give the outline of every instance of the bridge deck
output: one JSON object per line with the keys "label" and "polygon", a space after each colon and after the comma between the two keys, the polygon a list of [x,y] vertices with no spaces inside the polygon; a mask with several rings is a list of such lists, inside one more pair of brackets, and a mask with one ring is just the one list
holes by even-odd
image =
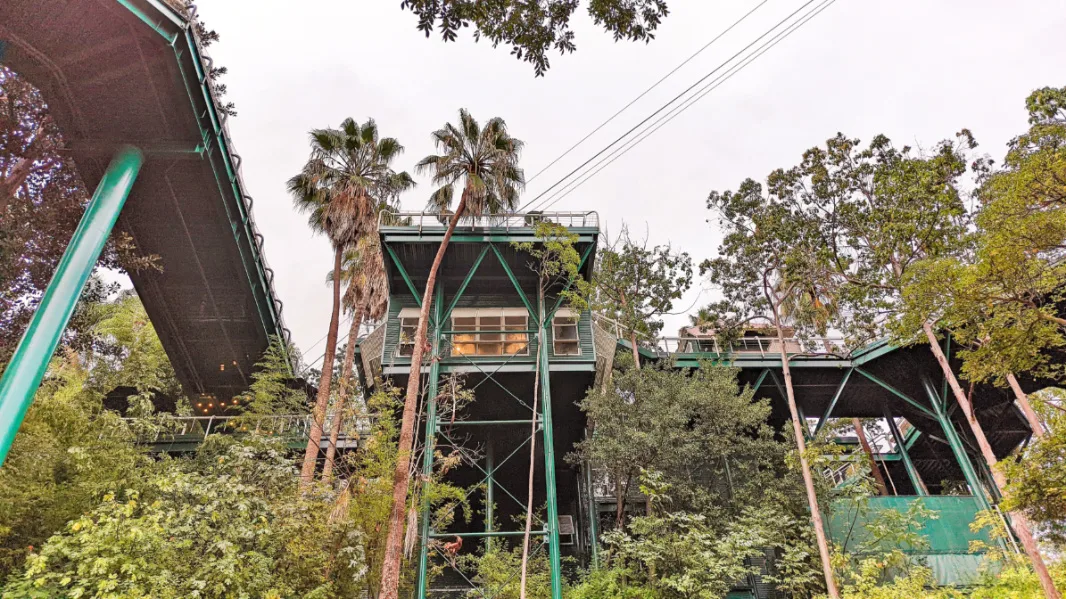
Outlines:
{"label": "bridge deck", "polygon": [[186,391],[227,397],[246,388],[252,366],[268,342],[268,336],[282,333],[281,307],[272,290],[272,275],[266,264],[239,173],[239,163],[205,77],[211,60],[199,54],[186,18],[159,0],[6,0],[0,3],[0,39],[5,42],[4,62],[43,92],[87,189],[94,189],[115,150],[122,144],[136,145],[147,157],[118,225],[133,236],[142,251],[160,256],[163,272],[129,273]]}

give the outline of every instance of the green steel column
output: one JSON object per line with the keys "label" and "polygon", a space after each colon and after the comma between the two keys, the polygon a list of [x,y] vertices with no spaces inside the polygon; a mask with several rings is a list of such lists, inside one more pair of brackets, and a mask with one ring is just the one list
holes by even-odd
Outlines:
{"label": "green steel column", "polygon": [[900,452],[906,471],[911,482],[919,496],[924,496],[928,495],[928,491],[920,477],[914,464],[909,455],[904,438],[899,429],[886,403],[884,407],[884,412],[887,424]]}
{"label": "green steel column", "polygon": [[544,446],[545,476],[547,507],[547,528],[549,535],[549,551],[551,590],[552,599],[562,599],[562,581],[560,547],[558,527],[558,512],[552,416],[549,372],[548,331],[550,324],[545,322],[545,312],[542,298],[538,298],[538,309],[541,328],[539,348],[541,356],[538,366],[540,374],[542,421],[542,438]]}
{"label": "green steel column", "polygon": [[438,286],[435,291],[436,298],[433,303],[433,320],[435,324],[432,343],[433,351],[430,367],[426,406],[425,442],[422,468],[423,478],[423,487],[421,513],[421,537],[418,575],[417,598],[424,599],[427,595],[428,575],[429,542],[432,532],[430,522],[431,513],[428,498],[428,489],[433,467],[433,448],[437,427],[436,398],[438,389],[439,367],[440,342],[443,325],[441,321],[443,297],[442,286]]}
{"label": "green steel column", "polygon": [[143,161],[143,154],[134,147],[124,147],[116,154],[100,182],[43,296],[0,381],[0,465],[2,465],[70,318],[86,282],[91,274],[132,187]]}
{"label": "green steel column", "polygon": [[598,540],[598,514],[592,477],[590,464],[586,462],[583,466],[585,474],[588,497],[590,518],[589,526],[591,542],[590,546],[593,569],[599,569]]}
{"label": "green steel column", "polygon": [[958,435],[944,405],[939,399],[931,384],[923,377],[923,386],[926,391],[950,447],[963,472],[966,481],[983,510],[989,510],[991,506],[985,493],[984,486],[980,480]]}

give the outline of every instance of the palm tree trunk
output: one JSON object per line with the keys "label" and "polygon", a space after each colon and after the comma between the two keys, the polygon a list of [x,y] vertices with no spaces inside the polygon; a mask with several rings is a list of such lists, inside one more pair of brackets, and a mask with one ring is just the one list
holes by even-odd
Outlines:
{"label": "palm tree trunk", "polygon": [[[414,424],[420,388],[421,367],[426,344],[429,315],[437,274],[447,248],[459,220],[465,210],[467,196],[465,192],[453,216],[430,269],[423,297],[418,326],[414,340],[410,371],[402,418],[396,467],[394,472],[393,501],[383,564],[380,599],[398,599],[398,592],[405,519],[406,501],[410,479],[409,475],[414,441]],[[429,539],[421,539],[424,544]]]}
{"label": "palm tree trunk", "polygon": [[[535,449],[536,443],[538,398],[540,371],[540,350],[539,345],[535,362],[535,374],[533,391],[532,418],[530,446],[530,457],[528,483],[527,504],[521,563],[520,588],[520,599],[526,599],[526,591],[528,567],[529,545],[533,515],[535,459]],[[541,323],[539,330],[544,331],[544,291],[542,282],[538,289],[538,306]],[[540,343],[546,342],[545,336],[539,333]]]}
{"label": "palm tree trunk", "polygon": [[303,491],[311,484],[316,465],[322,434],[322,426],[330,395],[333,365],[338,333],[341,302],[341,276],[343,247],[337,246],[335,250],[333,277],[333,301],[332,312],[322,366],[322,370],[316,402],[313,412],[312,424],[301,471],[299,488]]}
{"label": "palm tree trunk", "polygon": [[879,495],[884,496],[888,494],[886,482],[876,461],[872,450],[864,431],[861,419],[853,418],[853,425],[860,444],[870,463],[871,468],[871,472],[875,480]]}
{"label": "palm tree trunk", "polygon": [[835,580],[824,526],[808,461],[806,455],[806,445],[803,429],[795,398],[786,346],[777,305],[771,302],[778,340],[787,399],[794,431],[808,502],[828,593],[830,599],[839,599],[840,595]]}
{"label": "palm tree trunk", "polygon": [[[1005,476],[996,466],[998,461],[977,419],[971,403],[959,384],[944,353],[940,347],[931,323],[925,322],[923,328],[931,348],[955,397],[963,412],[989,468],[1000,494],[1004,493],[1007,483]],[[1061,599],[1061,595],[1055,586],[1031,531],[1027,519],[1022,512],[1010,512],[1011,525],[1022,544],[1038,576],[1046,599]],[[975,493],[984,492],[980,489],[973,489]]]}
{"label": "palm tree trunk", "polygon": [[356,309],[352,321],[345,352],[338,397],[335,407],[331,425],[329,442],[322,474],[322,480],[327,483],[331,480],[339,433],[343,420],[343,412],[353,384],[352,378],[355,346],[364,313],[363,306],[359,305]]}
{"label": "palm tree trunk", "polygon": [[1045,432],[1042,424],[1038,415],[1032,407],[1027,395],[1020,386],[1017,380],[1013,374],[1008,374],[1007,379],[1008,383],[1013,391],[1016,399],[1032,430],[1033,435],[1038,438],[1044,436]]}

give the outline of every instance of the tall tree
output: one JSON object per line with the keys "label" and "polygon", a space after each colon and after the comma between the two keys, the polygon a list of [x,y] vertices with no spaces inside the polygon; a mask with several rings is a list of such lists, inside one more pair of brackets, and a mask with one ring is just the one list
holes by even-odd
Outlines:
{"label": "tall tree", "polygon": [[630,342],[636,368],[640,368],[639,345],[638,337],[650,340],[656,338],[664,324],[660,319],[689,288],[692,280],[692,264],[688,253],[675,253],[669,245],[648,247],[647,241],[639,242],[631,237],[626,227],[619,236],[600,250],[596,265],[595,282],[595,308],[597,312],[617,322]]}
{"label": "tall tree", "polygon": [[377,321],[386,314],[388,302],[388,292],[386,275],[378,237],[374,235],[361,239],[355,247],[348,248],[345,252],[342,274],[346,288],[343,300],[346,309],[353,314],[345,350],[338,396],[335,403],[322,479],[328,482],[332,476],[337,441],[349,397],[354,389],[354,375],[353,371],[354,351],[363,320]]}
{"label": "tall tree", "polygon": [[[495,47],[501,43],[511,47],[511,54],[517,58],[533,64],[537,76],[542,76],[550,67],[548,53],[554,50],[562,55],[575,51],[574,34],[570,27],[570,19],[579,4],[579,0],[549,0],[545,2],[530,2],[523,0],[504,0],[488,3],[475,0],[456,0],[445,2],[434,0],[403,0],[400,7],[414,12],[418,18],[418,29],[428,37],[438,27],[443,41],[455,41],[461,28],[473,26],[475,41],[486,37]],[[588,7],[589,15],[595,23],[613,35],[615,41],[624,40],[650,42],[661,20],[669,14],[666,0],[590,0]]]}
{"label": "tall tree", "polygon": [[[957,255],[967,249],[969,217],[958,182],[967,171],[966,152],[977,146],[969,131],[962,130],[955,141],[942,141],[929,152],[914,154],[908,146],[897,150],[886,136],[876,136],[867,149],[860,148],[858,141],[839,134],[828,141],[825,149],[814,148],[805,153],[802,164],[775,177],[773,194],[810,218],[819,220],[817,249],[812,252],[820,263],[815,279],[832,280],[843,306],[840,328],[854,335],[880,337],[887,328],[900,343],[927,342],[969,425],[1002,493],[1007,481],[995,466],[997,459],[937,339],[936,325],[930,314],[909,309],[902,296],[909,280],[928,261]],[[1011,523],[1042,582],[1047,598],[1055,599],[1059,596],[1023,514],[1016,512]]]}
{"label": "tall tree", "polygon": [[288,188],[298,210],[309,213],[309,224],[314,231],[326,234],[334,249],[332,310],[320,382],[313,415],[313,420],[301,471],[301,488],[305,489],[312,481],[321,442],[323,421],[330,396],[340,314],[343,256],[345,249],[358,243],[360,239],[376,233],[376,225],[381,205],[394,203],[398,193],[413,186],[414,182],[407,173],[394,171],[390,164],[404,149],[395,138],[379,138],[377,126],[372,118],[361,124],[348,117],[338,129],[317,129],[310,132],[311,156],[300,172],[288,181]]}
{"label": "tall tree", "polygon": [[[394,475],[394,492],[385,560],[382,570],[381,599],[397,599],[407,496],[410,479],[411,456],[414,442],[414,426],[421,380],[421,369],[427,343],[427,328],[437,274],[451,238],[461,217],[497,214],[515,209],[519,195],[524,186],[524,174],[518,164],[523,142],[511,136],[502,118],[491,118],[483,127],[464,109],[460,109],[458,126],[449,123],[432,134],[437,150],[442,153],[426,156],[416,166],[417,171],[431,174],[433,182],[440,186],[430,197],[429,206],[448,219],[448,227],[429,271],[412,352],[410,373],[405,397],[399,442],[399,454]],[[450,211],[456,185],[462,185],[460,200],[454,212]]]}
{"label": "tall tree", "polygon": [[[717,332],[740,329],[752,322],[768,323],[776,332],[788,405],[810,512],[829,597],[836,599],[840,596],[834,577],[829,548],[812,474],[806,453],[805,424],[800,417],[794,392],[784,331],[799,328],[810,324],[798,320],[786,321],[781,310],[784,305],[795,302],[793,297],[817,282],[817,222],[796,211],[772,194],[764,195],[762,186],[750,179],[743,182],[736,192],[711,192],[706,205],[718,214],[724,237],[716,258],[705,260],[700,269],[722,290],[724,300],[706,309],[703,314],[708,318],[704,325],[713,327]],[[777,172],[770,177],[770,188],[775,188],[779,178]]]}

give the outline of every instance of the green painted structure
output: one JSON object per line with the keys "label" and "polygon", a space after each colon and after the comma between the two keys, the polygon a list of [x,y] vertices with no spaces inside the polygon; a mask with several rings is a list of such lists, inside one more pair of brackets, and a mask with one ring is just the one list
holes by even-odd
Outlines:
{"label": "green painted structure", "polygon": [[[538,299],[537,276],[528,268],[529,255],[514,249],[512,242],[535,242],[534,221],[522,216],[461,219],[442,262],[431,311],[429,359],[422,369],[427,398],[436,398],[456,376],[476,397],[456,419],[441,419],[436,401],[427,400],[422,435],[422,474],[431,473],[434,450],[447,455],[461,447],[466,448],[463,465],[448,474],[449,480],[471,489],[470,499],[475,513],[469,524],[458,518],[449,527],[439,526],[429,505],[423,505],[419,522],[421,543],[416,597],[443,596],[476,586],[441,553],[435,540],[465,539],[464,552],[491,542],[522,542],[521,520],[526,511],[531,441],[535,440],[534,506],[546,506],[543,528],[533,531],[530,551],[546,554],[551,568],[551,597],[562,597],[562,557],[586,557],[595,537],[589,473],[563,459],[585,430],[585,419],[575,404],[595,381],[603,347],[596,347],[590,313],[562,315],[558,288],[549,289],[543,302]],[[411,368],[407,331],[417,315],[428,271],[446,229],[435,216],[401,213],[411,224],[382,227],[380,233],[390,285],[389,317],[381,327],[359,342],[360,376],[371,385],[378,376],[403,389]],[[560,213],[540,216],[568,226],[576,235],[584,276],[591,274],[599,232],[596,213]],[[430,584],[428,573],[435,567],[444,567],[445,573]],[[539,404],[534,412],[535,378]],[[613,358],[613,337],[606,349]],[[493,589],[481,589],[491,597]]]}
{"label": "green painted structure", "polygon": [[118,220],[117,227],[132,236],[141,253],[158,255],[161,269],[129,273],[188,396],[226,400],[247,388],[251,369],[272,336],[287,336],[281,314],[282,307],[273,290],[273,274],[263,256],[263,240],[252,217],[252,201],[241,178],[239,160],[210,77],[213,61],[202,52],[192,20],[179,0],[5,0],[0,3],[0,40],[4,47],[3,63],[40,90],[64,138],[66,155],[71,157],[87,189],[99,188],[111,159],[126,145],[140,149],[144,162]]}
{"label": "green painted structure", "polygon": [[89,278],[128,196],[143,161],[143,155],[135,148],[128,147],[120,150],[104,174],[33,316],[0,380],[0,465],[2,465],[74,310],[83,288]]}

